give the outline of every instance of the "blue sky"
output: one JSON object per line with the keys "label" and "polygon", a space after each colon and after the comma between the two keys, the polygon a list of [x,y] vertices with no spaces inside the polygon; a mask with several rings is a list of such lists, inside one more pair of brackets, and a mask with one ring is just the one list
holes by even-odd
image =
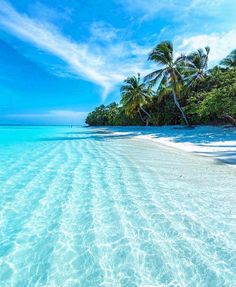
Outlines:
{"label": "blue sky", "polygon": [[148,53],[159,42],[163,40],[172,40],[177,53],[185,53],[206,45],[211,47],[210,65],[214,65],[236,47],[236,0],[230,0],[135,0],[42,0],[38,1],[20,0],[0,1],[0,124],[12,123],[33,124],[70,124],[83,123],[86,114],[97,105],[114,101],[119,101],[119,89],[124,78],[139,72],[144,75],[153,69],[153,65],[147,62]]}

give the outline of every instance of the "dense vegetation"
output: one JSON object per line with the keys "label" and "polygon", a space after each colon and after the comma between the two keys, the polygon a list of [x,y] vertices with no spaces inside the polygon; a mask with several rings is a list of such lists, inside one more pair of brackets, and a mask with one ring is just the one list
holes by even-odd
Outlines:
{"label": "dense vegetation", "polygon": [[173,47],[171,42],[166,41],[159,44],[151,51],[148,60],[157,64],[157,70],[146,76],[141,80],[140,75],[127,78],[121,88],[121,100],[120,104],[112,103],[108,106],[102,105],[98,107],[87,116],[86,123],[92,126],[115,125],[123,126],[126,125],[156,125],[183,124],[189,126],[193,124],[212,123],[229,123],[236,126],[236,50],[232,51],[227,57],[220,62],[220,65],[211,69],[207,69],[210,48],[206,47],[198,50],[188,55],[182,55],[174,59],[174,54]]}

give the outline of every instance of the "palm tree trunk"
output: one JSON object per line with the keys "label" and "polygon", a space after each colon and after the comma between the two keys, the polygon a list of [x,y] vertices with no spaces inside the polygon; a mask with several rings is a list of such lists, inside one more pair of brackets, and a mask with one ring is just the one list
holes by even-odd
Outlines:
{"label": "palm tree trunk", "polygon": [[139,108],[150,118],[152,116],[142,107]]}
{"label": "palm tree trunk", "polygon": [[228,120],[228,122],[234,126],[236,126],[236,119],[233,117],[227,114],[226,113],[223,117]]}
{"label": "palm tree trunk", "polygon": [[146,114],[146,117],[147,115],[145,122],[147,127],[149,124],[149,118],[152,116],[142,107],[139,108]]}
{"label": "palm tree trunk", "polygon": [[140,111],[140,110],[139,108],[138,112],[142,121],[145,123],[147,121],[144,120]]}
{"label": "palm tree trunk", "polygon": [[172,67],[171,71],[172,87],[172,93],[173,99],[175,104],[179,110],[180,111],[185,123],[189,128],[190,126],[190,124],[185,114],[178,101],[177,97],[176,84],[177,82],[175,73],[173,67]]}
{"label": "palm tree trunk", "polygon": [[175,104],[181,113],[182,116],[184,120],[186,125],[189,127],[190,127],[190,124],[185,114],[178,101],[176,95],[175,89],[173,86],[172,91],[173,99]]}

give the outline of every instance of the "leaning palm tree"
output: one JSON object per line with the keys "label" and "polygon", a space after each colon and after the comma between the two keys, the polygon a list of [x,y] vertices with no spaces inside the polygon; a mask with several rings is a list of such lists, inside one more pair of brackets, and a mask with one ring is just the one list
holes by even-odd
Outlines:
{"label": "leaning palm tree", "polygon": [[152,61],[158,64],[160,68],[151,73],[144,78],[145,82],[150,82],[153,86],[157,84],[162,87],[165,87],[171,90],[173,98],[175,104],[179,110],[183,118],[186,125],[190,126],[189,122],[184,112],[179,103],[178,99],[180,92],[180,86],[182,82],[182,77],[180,73],[180,68],[183,64],[185,57],[181,56],[176,59],[174,59],[173,51],[173,47],[172,43],[168,41],[164,41],[157,45],[152,51],[149,56],[148,60]]}
{"label": "leaning palm tree", "polygon": [[234,50],[225,58],[220,62],[220,66],[221,65],[227,68],[232,68],[236,67],[236,49]]}
{"label": "leaning palm tree", "polygon": [[145,109],[144,107],[148,102],[150,98],[152,92],[150,87],[145,85],[140,79],[140,74],[138,74],[138,77],[133,76],[128,78],[123,82],[125,83],[121,88],[121,95],[122,97],[121,102],[124,107],[125,111],[126,114],[129,115],[133,116],[134,114],[138,113],[142,121],[146,123],[147,126],[151,116],[150,115]]}
{"label": "leaning palm tree", "polygon": [[184,72],[186,75],[185,79],[187,87],[188,86],[196,86],[199,81],[205,77],[207,69],[209,56],[210,51],[210,47],[206,47],[203,49],[198,49],[198,50],[191,53],[189,55],[185,57],[184,62]]}

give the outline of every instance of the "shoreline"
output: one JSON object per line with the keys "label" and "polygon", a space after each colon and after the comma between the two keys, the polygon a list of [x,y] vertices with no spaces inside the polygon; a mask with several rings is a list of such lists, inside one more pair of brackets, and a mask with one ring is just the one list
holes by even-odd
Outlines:
{"label": "shoreline", "polygon": [[[235,143],[234,143],[226,141],[220,142],[216,142],[209,144],[203,144],[199,145],[191,143],[192,142],[184,143],[180,143],[174,142],[172,138],[158,138],[160,139],[154,138],[151,134],[150,136],[146,135],[147,136],[137,136],[140,138],[151,140],[159,144],[182,150],[186,152],[193,153],[193,154],[202,156],[211,157],[221,161],[224,163],[232,165],[236,164],[236,146],[235,148],[236,140]],[[233,154],[229,156],[228,152],[229,153],[234,153],[234,156]]]}
{"label": "shoreline", "polygon": [[222,163],[225,163],[236,166],[236,128],[231,128],[219,126],[197,126],[191,130],[181,126],[163,126],[161,127],[104,127],[112,131],[114,135],[123,135],[145,139],[167,146],[178,149],[198,155],[211,157]]}

